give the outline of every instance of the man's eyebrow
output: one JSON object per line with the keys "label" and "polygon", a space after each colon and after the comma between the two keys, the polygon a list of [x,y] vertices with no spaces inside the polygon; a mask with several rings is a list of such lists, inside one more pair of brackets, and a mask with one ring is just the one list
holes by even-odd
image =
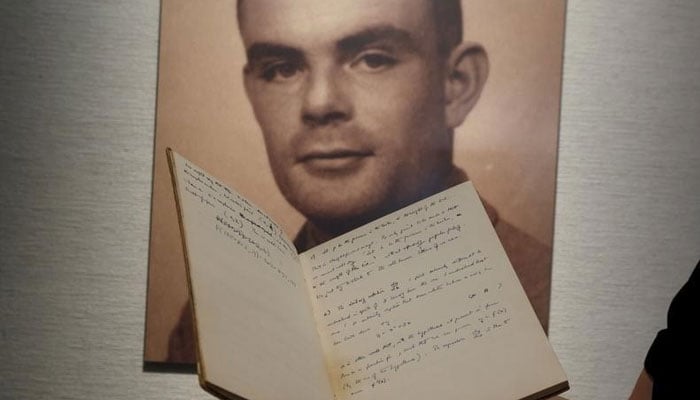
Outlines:
{"label": "man's eyebrow", "polygon": [[417,47],[417,43],[414,37],[407,31],[403,29],[397,28],[391,25],[379,25],[367,28],[352,34],[341,39],[336,43],[336,47],[343,53],[351,52],[359,50],[375,42],[388,42],[402,48],[413,50]]}
{"label": "man's eyebrow", "polygon": [[279,58],[298,59],[303,58],[303,53],[298,49],[290,46],[273,43],[257,42],[248,47],[246,51],[248,62],[255,62],[265,58],[272,57]]}

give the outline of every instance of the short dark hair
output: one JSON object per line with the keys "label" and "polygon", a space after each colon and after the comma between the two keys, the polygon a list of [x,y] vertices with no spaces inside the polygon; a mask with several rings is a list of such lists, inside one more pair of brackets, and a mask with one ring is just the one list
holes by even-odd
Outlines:
{"label": "short dark hair", "polygon": [[462,9],[460,0],[431,0],[433,7],[433,14],[437,31],[438,49],[441,55],[448,56],[452,50],[462,42],[463,38],[463,34]]}
{"label": "short dark hair", "polygon": [[[462,9],[460,0],[430,0],[432,4],[434,21],[437,35],[439,53],[443,56],[448,56],[452,50],[454,48],[461,43],[463,34]],[[240,25],[241,4],[244,0],[237,0],[237,16]]]}

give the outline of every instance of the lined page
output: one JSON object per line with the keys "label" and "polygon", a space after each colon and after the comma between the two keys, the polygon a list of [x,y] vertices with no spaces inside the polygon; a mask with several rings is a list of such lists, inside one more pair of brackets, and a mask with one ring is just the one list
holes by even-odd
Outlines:
{"label": "lined page", "polygon": [[415,204],[300,255],[314,303],[314,310],[336,393],[343,399],[461,399],[469,397],[483,399],[519,399],[565,382],[566,378],[527,299],[472,185],[465,183]]}
{"label": "lined page", "polygon": [[332,396],[319,340],[309,305],[296,250],[278,226],[256,207],[237,193],[173,152],[172,157],[186,244],[186,250],[204,378],[208,382],[250,400],[288,398],[330,400]]}

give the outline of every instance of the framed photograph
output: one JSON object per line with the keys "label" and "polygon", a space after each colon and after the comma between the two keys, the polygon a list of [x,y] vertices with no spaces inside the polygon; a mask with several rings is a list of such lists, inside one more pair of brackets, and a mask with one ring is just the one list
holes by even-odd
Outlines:
{"label": "framed photograph", "polygon": [[548,326],[557,153],[566,1],[525,2],[513,0],[343,0],[330,2],[319,0],[208,0],[204,1],[162,0],[144,362],[191,363],[195,361],[182,245],[165,151],[169,146],[250,198],[280,224],[301,251],[467,179],[473,182],[544,329]]}

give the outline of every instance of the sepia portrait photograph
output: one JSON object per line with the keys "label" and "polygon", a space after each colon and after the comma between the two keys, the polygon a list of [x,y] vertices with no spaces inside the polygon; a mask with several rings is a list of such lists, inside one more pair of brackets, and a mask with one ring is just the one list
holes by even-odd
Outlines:
{"label": "sepia portrait photograph", "polygon": [[556,171],[566,1],[558,0],[527,2],[512,0],[208,0],[204,1],[162,0],[161,13],[144,361],[150,363],[193,363],[195,359],[193,328],[182,243],[166,152],[170,147],[253,201],[283,228],[299,253],[406,206],[465,181],[472,181],[543,328],[548,329],[551,281]]}

